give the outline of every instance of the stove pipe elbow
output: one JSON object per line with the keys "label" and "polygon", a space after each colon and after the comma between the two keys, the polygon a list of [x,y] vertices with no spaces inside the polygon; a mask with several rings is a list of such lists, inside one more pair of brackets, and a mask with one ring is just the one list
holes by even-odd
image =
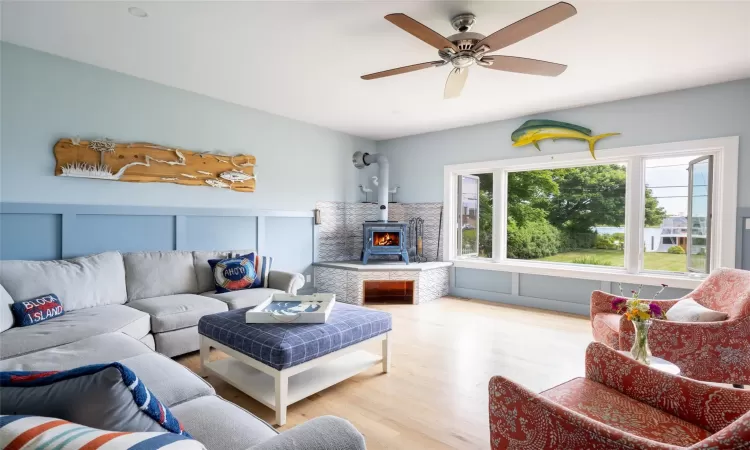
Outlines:
{"label": "stove pipe elbow", "polygon": [[356,152],[353,156],[353,163],[359,170],[376,162],[379,166],[378,185],[378,194],[379,216],[379,221],[388,222],[389,177],[389,162],[387,158],[384,154],[372,154],[360,152]]}

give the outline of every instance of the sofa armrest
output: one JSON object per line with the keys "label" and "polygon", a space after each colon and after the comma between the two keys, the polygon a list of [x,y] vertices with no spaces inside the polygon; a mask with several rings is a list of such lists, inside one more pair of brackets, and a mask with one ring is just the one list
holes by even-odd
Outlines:
{"label": "sofa armrest", "polygon": [[534,393],[500,376],[495,376],[489,382],[489,404],[491,449],[496,450],[514,448],[557,448],[564,449],[583,448],[582,443],[588,444],[599,443],[601,448],[614,449],[632,449],[636,448],[669,449],[675,448],[630,434],[596,421],[568,409],[548,399]]}
{"label": "sofa armrest", "polygon": [[750,391],[714,386],[687,378],[673,375],[651,368],[615,351],[600,343],[592,342],[586,350],[586,378],[605,385],[622,393],[631,398],[659,409],[715,433],[727,426],[750,409]]}
{"label": "sofa armrest", "polygon": [[333,416],[323,416],[308,421],[261,443],[249,448],[248,450],[366,450],[365,439],[349,421]]}
{"label": "sofa armrest", "polygon": [[268,284],[269,288],[281,290],[292,295],[296,294],[298,289],[305,285],[305,279],[302,274],[271,270],[268,276],[269,277]]}

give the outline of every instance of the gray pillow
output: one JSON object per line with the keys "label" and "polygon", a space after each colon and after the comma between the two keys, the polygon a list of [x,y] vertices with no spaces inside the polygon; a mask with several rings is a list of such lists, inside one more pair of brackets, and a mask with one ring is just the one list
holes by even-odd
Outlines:
{"label": "gray pillow", "polygon": [[728,319],[728,314],[723,312],[712,310],[701,305],[691,298],[687,298],[679,301],[667,311],[666,315],[667,321],[686,322],[709,322],[722,321]]}
{"label": "gray pillow", "polygon": [[12,298],[2,285],[0,285],[0,332],[6,331],[12,327],[14,322],[14,318],[11,312],[10,306],[14,303]]}
{"label": "gray pillow", "polygon": [[92,365],[61,372],[0,372],[0,415],[31,415],[53,417],[87,426],[111,431],[130,432],[157,432],[166,431],[187,435],[169,410],[154,397],[132,371],[117,363],[106,365]]}

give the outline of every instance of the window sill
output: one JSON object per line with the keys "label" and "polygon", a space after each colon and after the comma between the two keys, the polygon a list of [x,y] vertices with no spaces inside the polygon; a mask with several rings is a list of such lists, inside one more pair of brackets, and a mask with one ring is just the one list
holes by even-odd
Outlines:
{"label": "window sill", "polygon": [[495,262],[487,260],[453,259],[454,267],[540,275],[610,282],[618,282],[649,285],[657,286],[663,283],[675,288],[694,289],[705,279],[700,277],[666,273],[642,273],[634,274],[626,272],[623,268],[606,268],[584,265],[578,267],[566,264],[535,263],[527,261],[519,261],[515,260],[500,262]]}

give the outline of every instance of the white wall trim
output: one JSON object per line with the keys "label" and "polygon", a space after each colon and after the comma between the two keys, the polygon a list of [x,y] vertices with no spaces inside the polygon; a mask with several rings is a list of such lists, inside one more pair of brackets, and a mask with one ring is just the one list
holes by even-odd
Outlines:
{"label": "white wall trim", "polygon": [[[599,151],[596,160],[592,160],[588,152],[580,152],[448,165],[444,166],[444,193],[445,229],[443,254],[444,260],[454,262],[456,267],[461,267],[596,280],[651,284],[667,283],[671,286],[683,288],[694,288],[701,282],[700,277],[663,272],[642,272],[642,237],[644,181],[642,176],[644,157],[667,155],[674,156],[697,154],[714,154],[714,199],[712,210],[714,219],[720,218],[720,224],[712,229],[712,267],[735,267],[736,249],[739,143],[739,136],[717,138],[608,149]],[[626,205],[626,230],[638,230],[641,240],[628,239],[630,243],[625,253],[625,268],[605,268],[594,266],[512,260],[506,258],[506,247],[505,224],[507,220],[507,193],[505,186],[508,172],[612,163],[625,161],[628,165]],[[456,253],[457,213],[456,180],[459,175],[495,172],[495,194],[500,191],[500,198],[493,196],[501,206],[494,211],[495,226],[493,230],[493,260],[482,260],[459,258]]]}

